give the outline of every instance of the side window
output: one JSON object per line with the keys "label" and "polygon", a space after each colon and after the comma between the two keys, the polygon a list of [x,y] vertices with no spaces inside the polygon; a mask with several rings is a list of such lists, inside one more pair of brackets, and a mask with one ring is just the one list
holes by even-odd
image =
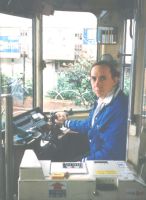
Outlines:
{"label": "side window", "polygon": [[[31,48],[32,40],[32,20],[20,17],[13,16],[2,14],[0,14],[0,84],[0,90],[2,94],[10,93],[13,97],[13,114],[16,115],[27,110],[32,108],[32,51],[32,46]],[[2,108],[2,114],[4,109]]]}
{"label": "side window", "polygon": [[67,110],[71,109],[78,110],[88,109],[94,100],[94,96],[91,90],[90,84],[89,75],[90,68],[92,64],[96,59],[97,46],[96,37],[96,30],[97,20],[95,16],[91,13],[87,13],[65,12],[55,11],[54,16],[43,16],[43,58],[47,67],[44,69],[43,78],[44,83],[43,90],[44,97],[43,98],[44,111],[48,111]]}
{"label": "side window", "polygon": [[[130,89],[131,71],[131,63],[132,47],[132,39],[130,35],[130,20],[127,20],[126,23],[126,34],[125,47],[125,51],[124,64],[125,62],[124,70],[124,74],[123,72],[124,78],[124,92],[127,94],[129,94]],[[131,22],[132,24],[132,21]]]}

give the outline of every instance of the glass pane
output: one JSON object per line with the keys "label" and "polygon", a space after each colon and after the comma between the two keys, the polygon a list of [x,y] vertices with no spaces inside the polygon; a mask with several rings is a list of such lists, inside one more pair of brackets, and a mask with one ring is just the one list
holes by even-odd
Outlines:
{"label": "glass pane", "polygon": [[123,73],[123,78],[124,76],[123,83],[124,84],[123,87],[124,91],[128,96],[130,92],[130,86],[131,82],[130,84],[131,78],[131,63],[132,47],[132,38],[130,36],[130,20],[127,20],[126,27],[126,35],[125,50],[125,63]]}
{"label": "glass pane", "polygon": [[54,16],[43,16],[43,54],[43,58],[46,64],[43,75],[44,86],[43,91],[44,95],[43,110],[46,111],[69,110],[70,109],[79,110],[88,109],[93,101],[94,97],[91,90],[89,78],[89,74],[90,68],[93,62],[95,62],[96,58],[97,49],[96,34],[97,18],[93,14],[89,13],[63,12],[59,11],[55,11]]}
{"label": "glass pane", "polygon": [[[132,48],[132,38],[130,36],[130,20],[127,20],[126,36],[126,50],[125,54],[126,52],[125,61],[126,64],[131,64],[131,60]],[[132,22],[133,24],[133,21]]]}
{"label": "glass pane", "polygon": [[13,96],[13,109],[14,115],[20,114],[20,113],[32,108],[32,51],[32,46],[31,48],[32,40],[32,20],[24,18],[13,16],[2,14],[0,14],[0,72],[1,86],[1,90],[3,94],[7,93],[11,93]]}
{"label": "glass pane", "polygon": [[131,68],[127,66],[127,67],[124,68],[124,89],[123,87],[125,94],[129,95],[130,91],[130,87],[131,73]]}

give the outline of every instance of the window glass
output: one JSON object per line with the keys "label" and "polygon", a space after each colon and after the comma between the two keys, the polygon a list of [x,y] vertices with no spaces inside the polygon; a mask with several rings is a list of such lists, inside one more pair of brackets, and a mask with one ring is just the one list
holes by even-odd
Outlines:
{"label": "window glass", "polygon": [[[12,16],[10,15],[0,14],[0,82],[1,82],[0,86],[0,90],[2,94],[10,93],[13,97],[13,109],[14,115],[20,114],[20,113],[32,108],[32,46],[32,20],[20,17]],[[1,111],[3,112],[4,107]]]}
{"label": "window glass", "polygon": [[88,109],[93,102],[94,96],[92,93],[90,85],[89,74],[90,68],[93,62],[95,62],[96,58],[97,49],[96,34],[97,18],[93,14],[89,13],[71,12],[67,12],[55,11],[53,16],[43,16],[43,58],[45,62],[46,66],[43,72],[43,90],[44,98],[43,106],[44,106],[43,110],[46,111],[69,110],[69,109],[80,110]]}
{"label": "window glass", "polygon": [[[124,75],[124,82],[123,80],[124,88],[123,86],[124,92],[128,95],[129,95],[130,89],[131,72],[131,65],[132,49],[132,39],[130,35],[130,31],[133,34],[130,30],[131,28],[129,27],[133,24],[130,25],[130,20],[127,20],[126,25],[126,34],[125,49],[125,58],[124,56],[125,60],[124,58],[125,63],[123,77]],[[134,22],[132,21],[131,21],[132,24]]]}
{"label": "window glass", "polygon": [[133,20],[132,22],[131,20],[132,25],[131,23],[130,25],[130,20],[127,20],[126,35],[126,50],[125,54],[126,52],[125,61],[126,64],[131,64],[131,60],[132,50],[132,39],[130,35],[130,33],[133,34],[133,30],[130,30],[133,28],[131,28],[133,24]]}

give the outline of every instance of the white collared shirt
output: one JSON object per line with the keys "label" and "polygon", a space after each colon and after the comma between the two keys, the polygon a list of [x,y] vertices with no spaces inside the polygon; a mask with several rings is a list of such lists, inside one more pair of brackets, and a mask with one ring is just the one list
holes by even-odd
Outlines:
{"label": "white collared shirt", "polygon": [[113,98],[117,96],[117,95],[120,90],[120,89],[119,87],[116,91],[115,87],[111,92],[110,91],[104,99],[103,99],[99,97],[97,101],[98,103],[93,115],[92,120],[92,127],[94,124],[95,118],[98,113],[102,110],[104,106],[108,105],[112,100]]}

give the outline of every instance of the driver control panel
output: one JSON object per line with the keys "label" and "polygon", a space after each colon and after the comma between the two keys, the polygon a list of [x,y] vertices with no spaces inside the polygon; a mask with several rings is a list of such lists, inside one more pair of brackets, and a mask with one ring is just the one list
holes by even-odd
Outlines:
{"label": "driver control panel", "polygon": [[13,117],[13,125],[14,139],[14,143],[21,144],[27,143],[28,142],[35,138],[42,136],[43,133],[48,125],[48,120],[47,116],[43,113],[39,107],[36,108],[31,110],[30,110],[17,116]]}

